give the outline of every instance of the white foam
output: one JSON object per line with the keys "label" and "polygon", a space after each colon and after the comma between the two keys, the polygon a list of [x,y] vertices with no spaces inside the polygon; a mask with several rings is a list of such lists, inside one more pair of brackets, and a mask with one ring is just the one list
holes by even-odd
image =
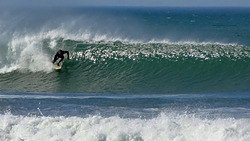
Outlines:
{"label": "white foam", "polygon": [[207,42],[202,41],[204,42],[202,42],[189,40],[183,41],[171,41],[167,39],[157,40],[159,39],[153,39],[145,43],[161,43],[165,44],[178,45],[203,45],[201,46],[210,45],[220,45],[227,46],[225,45],[234,46],[240,46],[242,45],[238,45],[237,43],[231,43],[215,42],[211,42],[213,41]]}
{"label": "white foam", "polygon": [[10,66],[6,65],[1,68],[0,69],[0,74],[8,73],[14,71],[18,69],[18,65],[12,64],[8,65]]}
{"label": "white foam", "polygon": [[48,38],[50,41],[47,47],[55,51],[58,51],[57,44],[58,39],[70,40],[91,41],[97,42],[95,41],[114,41],[119,39],[117,37],[116,39],[107,37],[107,35],[93,34],[87,30],[83,31],[79,31],[78,33],[72,33],[68,31],[62,26],[52,30],[47,31],[43,28],[40,33],[32,33],[28,34],[28,33],[23,34],[19,33],[13,33],[12,37],[8,43],[8,52],[6,56],[7,62],[1,62],[0,73],[6,73],[11,72],[16,70],[36,72],[39,71],[50,72],[54,69],[51,63],[52,54],[50,54],[43,49],[43,41]]}
{"label": "white foam", "polygon": [[226,140],[229,141],[240,141],[238,140],[246,141],[250,140],[250,130],[249,119],[213,119],[215,120],[202,119],[191,116],[184,115],[174,116],[163,114],[156,118],[150,119],[126,119],[115,116],[106,118],[99,116],[91,116],[86,118],[74,117],[39,117],[17,116],[9,114],[0,115],[0,140],[6,140],[45,141],[55,140],[74,141],[82,140],[87,141],[115,141],[119,140],[124,141],[167,141],[222,141]]}
{"label": "white foam", "polygon": [[14,36],[8,45],[8,53],[6,57],[8,61],[8,64],[6,64],[2,67],[0,69],[0,73],[5,73],[10,72],[16,70],[28,71],[35,72],[39,71],[50,72],[53,70],[53,66],[50,60],[50,58],[49,54],[42,49],[42,42],[43,38],[35,35],[25,36],[22,37],[17,35],[12,35]]}

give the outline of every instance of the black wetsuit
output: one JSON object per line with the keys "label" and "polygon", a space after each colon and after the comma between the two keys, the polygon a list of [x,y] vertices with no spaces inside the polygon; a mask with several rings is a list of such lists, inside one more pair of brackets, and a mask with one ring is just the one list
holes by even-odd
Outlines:
{"label": "black wetsuit", "polygon": [[[58,58],[62,58],[61,59],[58,63],[57,65],[59,66],[60,65],[60,61],[61,63],[64,59],[64,55],[63,54],[67,53],[68,57],[68,61],[69,59],[69,52],[67,51],[63,51],[61,50],[57,52],[54,58],[53,63],[54,64]],[[61,51],[61,54],[58,53]]]}

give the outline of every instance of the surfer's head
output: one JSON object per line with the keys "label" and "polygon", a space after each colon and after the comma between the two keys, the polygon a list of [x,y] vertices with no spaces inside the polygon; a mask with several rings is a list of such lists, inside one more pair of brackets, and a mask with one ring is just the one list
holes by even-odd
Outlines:
{"label": "surfer's head", "polygon": [[62,54],[62,50],[59,50],[58,54],[59,52],[60,56]]}

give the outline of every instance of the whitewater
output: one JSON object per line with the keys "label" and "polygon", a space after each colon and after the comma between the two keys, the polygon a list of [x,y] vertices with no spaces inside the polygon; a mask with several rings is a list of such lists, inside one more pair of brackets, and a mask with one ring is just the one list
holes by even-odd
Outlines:
{"label": "whitewater", "polygon": [[[210,8],[124,7],[65,7],[61,8],[51,7],[49,8],[6,8],[0,9],[0,140],[7,141],[59,140],[112,141],[203,141],[250,141],[250,39],[249,8]],[[65,59],[61,70],[54,70],[51,62],[55,54],[60,49],[70,51],[70,60]]]}
{"label": "whitewater", "polygon": [[186,117],[169,117],[165,115],[162,115],[154,119],[149,120],[137,119],[133,120],[116,117],[103,118],[99,116],[95,116],[86,118],[72,117],[30,117],[14,116],[6,114],[5,116],[1,115],[1,124],[10,123],[2,127],[5,133],[1,135],[1,140],[36,140],[40,141],[47,140],[64,140],[68,141],[73,140],[108,140],[112,141],[121,140],[132,140],[141,141],[164,140],[168,141],[177,140],[189,140],[196,141],[203,140],[207,141],[214,140],[249,140],[249,126],[245,124],[250,121],[243,119],[237,121],[233,119],[203,120],[198,119],[200,118]]}

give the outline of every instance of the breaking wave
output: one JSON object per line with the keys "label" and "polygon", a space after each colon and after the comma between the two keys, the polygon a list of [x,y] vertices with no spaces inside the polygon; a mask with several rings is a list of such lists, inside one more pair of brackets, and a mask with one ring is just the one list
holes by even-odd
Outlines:
{"label": "breaking wave", "polygon": [[99,116],[90,116],[86,118],[74,117],[39,117],[15,116],[10,114],[0,115],[1,119],[0,124],[0,139],[3,140],[83,140],[104,141],[102,140],[113,141],[119,140],[124,141],[139,141],[164,140],[168,141],[177,140],[198,141],[203,140],[207,141],[214,140],[220,141],[227,140],[250,140],[249,131],[249,119],[215,119],[207,120],[185,115],[174,116],[162,114],[158,117],[151,119],[128,119],[115,116],[106,118]]}

